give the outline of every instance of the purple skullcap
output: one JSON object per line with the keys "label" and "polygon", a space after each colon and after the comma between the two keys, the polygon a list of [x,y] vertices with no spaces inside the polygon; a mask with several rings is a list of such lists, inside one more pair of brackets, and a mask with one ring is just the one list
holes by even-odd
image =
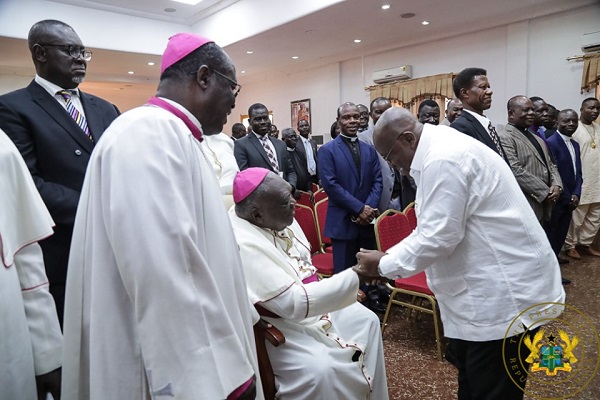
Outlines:
{"label": "purple skullcap", "polygon": [[262,183],[269,171],[268,169],[256,167],[252,167],[237,173],[234,179],[233,186],[233,198],[235,203],[238,204],[252,194],[258,186]]}
{"label": "purple skullcap", "polygon": [[169,67],[182,59],[195,50],[208,43],[214,43],[213,41],[205,37],[189,33],[178,33],[169,38],[169,41],[162,57],[161,68],[161,74]]}

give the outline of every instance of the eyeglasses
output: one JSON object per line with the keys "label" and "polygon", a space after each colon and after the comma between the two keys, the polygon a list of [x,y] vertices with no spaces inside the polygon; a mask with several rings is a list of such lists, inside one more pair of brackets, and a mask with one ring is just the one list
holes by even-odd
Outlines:
{"label": "eyeglasses", "polygon": [[40,46],[47,47],[57,47],[61,48],[66,49],[67,54],[76,59],[80,57],[86,61],[90,61],[92,57],[92,52],[80,46],[76,45],[71,45],[49,44],[39,44]]}
{"label": "eyeglasses", "polygon": [[383,158],[385,161],[389,163],[390,162],[389,157],[391,154],[397,142],[397,141],[404,132],[399,134],[398,134],[396,138],[393,143],[388,152]]}
{"label": "eyeglasses", "polygon": [[[219,76],[224,78],[230,82],[233,86],[232,85],[232,90],[234,93],[234,97],[238,97],[237,96],[241,90],[242,86],[232,79],[228,77],[222,73],[216,70],[211,68],[212,73],[213,72]],[[196,75],[198,71],[193,71],[195,72],[190,73],[190,75]]]}
{"label": "eyeglasses", "polygon": [[232,89],[234,93],[234,97],[238,97],[237,96],[241,90],[242,86],[240,85],[235,81],[225,75],[214,69],[212,69],[213,72],[218,75],[224,78],[230,82],[233,86]]}

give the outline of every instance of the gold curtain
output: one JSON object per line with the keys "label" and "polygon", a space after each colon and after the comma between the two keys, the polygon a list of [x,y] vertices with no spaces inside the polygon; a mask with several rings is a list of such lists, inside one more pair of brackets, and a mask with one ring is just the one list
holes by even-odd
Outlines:
{"label": "gold curtain", "polygon": [[581,93],[590,91],[595,88],[600,82],[600,54],[594,54],[590,55],[583,55],[584,63],[582,79],[581,88]]}
{"label": "gold curtain", "polygon": [[419,99],[431,97],[442,96],[446,98],[453,98],[452,82],[456,74],[452,73],[446,73],[403,81],[371,86],[364,89],[370,91],[370,97],[371,101],[378,97],[385,97],[395,100],[408,108]]}

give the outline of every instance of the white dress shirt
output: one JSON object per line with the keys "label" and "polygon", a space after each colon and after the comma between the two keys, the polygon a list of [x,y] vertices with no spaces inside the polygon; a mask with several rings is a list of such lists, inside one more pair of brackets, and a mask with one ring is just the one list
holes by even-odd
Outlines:
{"label": "white dress shirt", "polygon": [[[417,183],[415,209],[418,221],[418,227],[411,235],[389,250],[380,262],[380,272],[389,278],[408,277],[425,270],[429,286],[438,299],[446,337],[475,341],[489,341],[503,338],[512,320],[529,307],[545,302],[563,302],[565,297],[561,282],[558,263],[544,232],[506,163],[484,144],[449,127],[425,124],[409,171]],[[520,321],[528,327],[538,326],[540,321],[531,320],[524,315]],[[543,305],[538,310],[545,310],[550,305]]]}
{"label": "white dress shirt", "polygon": [[573,167],[573,171],[576,173],[577,170],[576,165],[576,156],[575,152],[574,147],[571,141],[571,137],[565,135],[557,131],[557,132],[563,140],[565,144],[568,149],[570,154]]}
{"label": "white dress shirt", "polygon": [[60,91],[67,90],[72,94],[71,101],[77,110],[85,117],[85,112],[82,105],[80,97],[80,93],[78,88],[72,89],[65,89],[43,78],[36,74],[35,78],[35,82],[39,84],[43,88],[53,97],[54,97],[61,106],[66,110],[67,110],[65,99],[60,95],[56,93]]}

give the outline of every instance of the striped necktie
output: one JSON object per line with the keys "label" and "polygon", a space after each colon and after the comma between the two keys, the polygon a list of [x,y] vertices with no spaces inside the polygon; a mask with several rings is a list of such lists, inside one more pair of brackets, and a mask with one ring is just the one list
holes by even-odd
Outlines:
{"label": "striped necktie", "polygon": [[260,140],[262,145],[267,155],[272,168],[275,173],[279,173],[279,169],[277,160],[272,150],[268,144],[268,140],[267,133],[260,138]]}
{"label": "striped necktie", "polygon": [[71,99],[72,94],[69,90],[63,90],[56,93],[64,99],[67,111],[71,117],[83,131],[89,139],[93,141],[90,131],[88,127],[87,121],[83,114],[76,108]]}

